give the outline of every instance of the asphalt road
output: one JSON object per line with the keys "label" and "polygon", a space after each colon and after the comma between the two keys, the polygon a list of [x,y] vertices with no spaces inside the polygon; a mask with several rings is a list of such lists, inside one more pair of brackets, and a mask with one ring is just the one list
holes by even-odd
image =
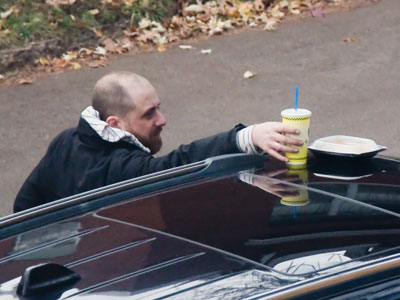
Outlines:
{"label": "asphalt road", "polygon": [[[389,149],[383,154],[400,156],[399,96],[400,88],[400,0],[383,0],[351,11],[332,14],[324,18],[309,18],[283,24],[274,32],[253,29],[194,42],[192,51],[174,47],[162,53],[148,53],[131,56],[124,56],[103,69],[82,69],[40,79],[30,86],[0,87],[0,169],[1,183],[0,216],[11,213],[12,205],[15,196],[26,177],[44,154],[50,141],[59,131],[77,124],[80,112],[90,104],[91,89],[96,81],[103,75],[111,71],[121,70],[134,71],[148,78],[156,88],[162,101],[162,109],[167,119],[167,125],[163,133],[164,145],[161,154],[166,153],[180,144],[230,128],[239,122],[249,124],[265,121],[280,121],[280,110],[293,106],[295,84],[300,86],[299,100],[300,106],[312,110],[310,140],[334,134],[342,134],[370,138]],[[243,79],[243,73],[248,70],[258,73],[253,79]],[[200,55],[200,49],[212,49],[212,55]],[[349,37],[355,42],[344,42]]]}

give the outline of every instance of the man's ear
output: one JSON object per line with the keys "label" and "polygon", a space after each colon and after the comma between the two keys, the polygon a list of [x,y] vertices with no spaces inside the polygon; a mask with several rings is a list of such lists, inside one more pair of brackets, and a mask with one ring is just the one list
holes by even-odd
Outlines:
{"label": "man's ear", "polygon": [[110,127],[119,128],[121,129],[120,124],[120,119],[116,116],[109,116],[108,118],[107,116],[106,122]]}

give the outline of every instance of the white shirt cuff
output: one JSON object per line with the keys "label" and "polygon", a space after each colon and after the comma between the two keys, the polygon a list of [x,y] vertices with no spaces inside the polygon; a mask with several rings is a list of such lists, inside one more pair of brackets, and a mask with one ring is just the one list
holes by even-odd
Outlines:
{"label": "white shirt cuff", "polygon": [[263,152],[257,149],[254,145],[252,139],[252,131],[255,125],[251,125],[239,131],[236,136],[236,142],[237,146],[241,152],[249,154],[262,154]]}
{"label": "white shirt cuff", "polygon": [[254,185],[253,183],[253,179],[254,177],[252,173],[244,172],[239,172],[238,176],[239,180],[240,180],[245,183],[252,185]]}

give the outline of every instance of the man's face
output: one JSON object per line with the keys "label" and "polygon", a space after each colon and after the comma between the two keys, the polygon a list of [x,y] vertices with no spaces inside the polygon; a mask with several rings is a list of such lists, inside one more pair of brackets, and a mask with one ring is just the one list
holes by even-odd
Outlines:
{"label": "man's face", "polygon": [[162,127],[166,125],[166,121],[163,115],[160,111],[160,101],[154,88],[150,85],[148,86],[144,86],[135,91],[135,104],[136,108],[129,112],[121,119],[120,128],[133,134],[145,146],[149,148],[152,154],[156,153],[161,149],[162,145],[161,133]]}

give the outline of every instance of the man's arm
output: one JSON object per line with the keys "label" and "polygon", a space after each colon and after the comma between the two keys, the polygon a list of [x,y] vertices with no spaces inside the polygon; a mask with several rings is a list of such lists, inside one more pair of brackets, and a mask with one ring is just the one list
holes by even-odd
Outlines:
{"label": "man's arm", "polygon": [[47,197],[42,194],[42,187],[39,186],[39,182],[41,182],[40,174],[39,176],[42,160],[34,169],[25,181],[18,193],[15,200],[13,209],[14,213],[33,207],[46,203]]}
{"label": "man's arm", "polygon": [[240,124],[231,130],[209,137],[197,140],[189,144],[180,146],[175,150],[164,156],[158,157],[154,157],[142,151],[125,152],[123,156],[119,158],[117,163],[121,165],[114,165],[113,170],[122,170],[123,174],[122,174],[125,179],[136,177],[163,170],[203,160],[210,157],[232,153],[239,153],[241,152],[236,143],[236,138],[237,132],[245,127]]}
{"label": "man's arm", "polygon": [[135,154],[129,155],[122,159],[122,165],[116,168],[122,170],[125,179],[139,176],[199,161],[214,156],[233,153],[241,153],[258,154],[267,153],[272,156],[283,161],[288,160],[278,152],[280,151],[298,152],[295,146],[302,145],[302,141],[285,136],[285,134],[299,134],[298,129],[280,123],[268,122],[246,127],[241,124],[229,131],[195,141],[187,145],[182,145],[175,150],[164,156],[156,158],[141,151],[135,151]]}

